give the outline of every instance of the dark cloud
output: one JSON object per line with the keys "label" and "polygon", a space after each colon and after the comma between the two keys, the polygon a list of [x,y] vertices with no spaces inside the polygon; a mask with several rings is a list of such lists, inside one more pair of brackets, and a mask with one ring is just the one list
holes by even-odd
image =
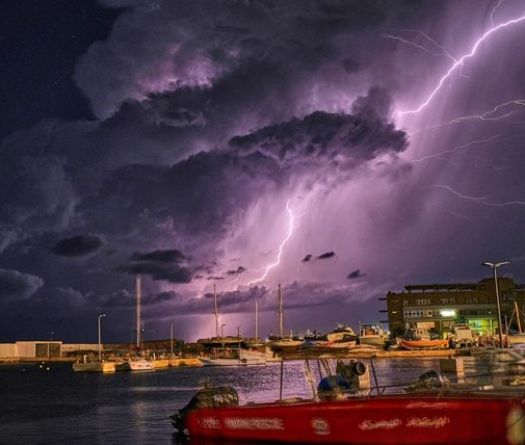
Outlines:
{"label": "dark cloud", "polygon": [[321,254],[315,258],[322,260],[331,258],[335,257],[335,252],[332,251]]}
{"label": "dark cloud", "polygon": [[358,98],[352,109],[354,114],[315,112],[301,119],[293,119],[288,122],[267,127],[244,136],[237,136],[231,139],[230,144],[242,153],[250,153],[256,150],[276,159],[283,165],[319,164],[343,156],[347,159],[365,161],[373,158],[384,151],[400,152],[408,146],[406,134],[387,121],[390,113],[391,100],[386,91],[378,88],[372,88],[367,96]]}
{"label": "dark cloud", "polygon": [[353,59],[349,57],[347,57],[341,61],[341,65],[348,74],[357,72],[360,68],[360,64],[356,61]]}
{"label": "dark cloud", "polygon": [[309,262],[312,258],[312,254],[307,254],[302,260],[302,262]]}
{"label": "dark cloud", "polygon": [[209,276],[208,275],[207,280],[224,280],[224,277],[218,276]]}
{"label": "dark cloud", "polygon": [[44,280],[38,276],[22,273],[16,270],[0,269],[0,299],[13,298],[27,298],[33,294],[44,285]]}
{"label": "dark cloud", "polygon": [[89,234],[87,235],[79,235],[63,239],[57,242],[51,250],[55,255],[70,257],[78,257],[91,254],[98,250],[104,243],[103,239],[97,235]]}
{"label": "dark cloud", "polygon": [[347,275],[347,279],[355,279],[360,278],[366,276],[366,275],[361,272],[360,269],[357,269],[351,272]]}
{"label": "dark cloud", "polygon": [[233,270],[229,270],[227,271],[227,275],[237,275],[241,274],[246,271],[246,268],[242,267],[244,266],[239,266],[237,269]]}
{"label": "dark cloud", "polygon": [[[340,305],[350,301],[352,290],[346,286],[336,286],[326,283],[304,283],[294,282],[282,288],[284,304],[287,309]],[[218,293],[218,300],[221,313],[253,313],[255,301],[259,301],[259,310],[266,311],[277,311],[277,301],[275,289],[270,289],[264,286],[251,286],[253,287]],[[177,312],[187,314],[209,314],[213,306],[213,293],[206,293],[203,297],[177,302]],[[316,295],[314,299],[305,299],[304,295]]]}
{"label": "dark cloud", "polygon": [[183,261],[188,258],[180,251],[176,249],[172,249],[170,250],[157,250],[145,253],[135,252],[131,257],[132,260],[137,261],[153,262],[164,263],[178,263]]}
{"label": "dark cloud", "polygon": [[162,280],[174,283],[188,283],[192,281],[193,272],[188,268],[170,264],[168,265],[156,262],[138,262],[118,267],[118,270],[133,275],[143,274],[148,275],[155,281]]}
{"label": "dark cloud", "polygon": [[[123,289],[106,296],[100,296],[96,299],[99,306],[105,308],[119,308],[134,307],[136,304],[136,295],[125,289]],[[174,291],[166,291],[168,292],[150,293],[143,294],[141,300],[141,305],[146,307],[160,305],[165,303],[176,302],[180,300],[180,295]]]}

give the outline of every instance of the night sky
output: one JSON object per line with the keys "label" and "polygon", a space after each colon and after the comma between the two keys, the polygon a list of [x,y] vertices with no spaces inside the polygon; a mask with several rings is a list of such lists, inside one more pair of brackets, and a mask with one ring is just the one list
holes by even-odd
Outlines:
{"label": "night sky", "polygon": [[440,1],[296,1],[52,0],[2,2],[1,52],[0,189],[0,342],[50,338],[68,341],[96,342],[97,315],[103,313],[104,340],[131,341],[134,337],[134,275],[143,275],[144,338],[168,338],[171,320],[177,337],[189,340],[214,335],[212,288],[216,284],[224,333],[253,335],[255,302],[259,301],[261,334],[277,331],[276,299],[278,283],[283,285],[286,330],[330,330],[337,323],[375,322],[385,318],[383,296],[408,284],[472,282],[491,276],[481,261],[511,261],[501,272],[525,283],[525,44],[525,1],[500,0]]}

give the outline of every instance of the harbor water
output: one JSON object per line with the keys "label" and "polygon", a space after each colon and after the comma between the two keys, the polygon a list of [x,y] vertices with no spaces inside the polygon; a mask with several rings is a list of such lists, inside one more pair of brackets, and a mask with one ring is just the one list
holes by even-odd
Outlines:
{"label": "harbor water", "polygon": [[[180,443],[168,418],[178,409],[184,406],[196,391],[207,382],[215,386],[230,385],[236,388],[239,393],[241,403],[274,401],[278,399],[281,368],[279,363],[262,366],[238,367],[185,367],[149,372],[104,374],[72,372],[70,364],[14,365],[0,365],[0,417],[2,425],[0,445],[37,444],[105,444],[139,444],[172,445]],[[430,358],[406,359],[380,359],[373,362],[378,384],[387,387],[386,392],[396,392],[414,381],[424,372],[431,369],[439,369],[439,359]],[[301,361],[284,363],[283,398],[296,397],[311,398],[312,392],[304,373],[305,363]],[[318,373],[317,362],[311,361],[311,367],[314,374]]]}

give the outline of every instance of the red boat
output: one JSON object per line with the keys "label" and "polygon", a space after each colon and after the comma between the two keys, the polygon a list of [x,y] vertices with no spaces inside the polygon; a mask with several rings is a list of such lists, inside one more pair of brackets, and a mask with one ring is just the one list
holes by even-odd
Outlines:
{"label": "red boat", "polygon": [[175,423],[183,419],[183,426],[191,438],[298,443],[303,444],[342,444],[351,445],[424,444],[521,445],[525,443],[525,416],[523,399],[511,396],[467,395],[407,394],[347,399],[339,401],[297,401],[293,403],[281,402],[240,406],[220,406],[227,403],[224,391],[228,388],[220,388],[223,392],[215,401],[215,407],[199,408],[195,406],[184,414],[184,419],[173,417]]}

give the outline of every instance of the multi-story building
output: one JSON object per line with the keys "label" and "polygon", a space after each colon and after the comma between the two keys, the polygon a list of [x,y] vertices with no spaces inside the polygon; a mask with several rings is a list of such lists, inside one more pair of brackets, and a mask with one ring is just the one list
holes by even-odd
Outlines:
{"label": "multi-story building", "polygon": [[[495,285],[494,278],[481,280],[477,283],[407,285],[402,292],[388,292],[386,298],[387,310],[390,332],[395,335],[400,335],[409,328],[419,332],[434,332],[445,337],[453,328],[457,324],[467,324],[480,335],[493,335],[497,333],[499,328]],[[525,300],[525,286],[516,284],[511,278],[499,277],[498,284],[501,307],[502,321],[505,330],[505,322],[516,327],[518,322],[515,309],[517,305],[520,318],[521,326],[525,330],[522,314],[523,305]]]}

